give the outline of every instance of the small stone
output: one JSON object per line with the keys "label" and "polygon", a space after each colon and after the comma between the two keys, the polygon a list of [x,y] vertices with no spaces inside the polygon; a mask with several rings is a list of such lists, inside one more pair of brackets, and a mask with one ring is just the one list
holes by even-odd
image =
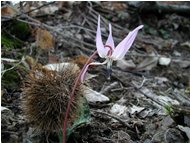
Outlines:
{"label": "small stone", "polygon": [[181,55],[182,54],[177,51],[175,51],[173,52],[174,56],[180,57]]}
{"label": "small stone", "polygon": [[119,116],[126,116],[127,114],[127,107],[122,105],[120,105],[116,103],[116,104],[113,105],[110,111],[111,113]]}
{"label": "small stone", "polygon": [[163,128],[165,129],[173,125],[174,124],[174,120],[169,116],[168,116],[164,118],[161,122]]}
{"label": "small stone", "polygon": [[162,57],[160,58],[159,59],[159,65],[167,66],[171,63],[171,59],[170,58]]}

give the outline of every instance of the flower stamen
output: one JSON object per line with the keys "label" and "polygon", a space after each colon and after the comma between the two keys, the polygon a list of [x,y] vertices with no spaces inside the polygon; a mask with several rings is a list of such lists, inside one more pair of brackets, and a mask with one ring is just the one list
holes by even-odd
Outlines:
{"label": "flower stamen", "polygon": [[106,48],[107,46],[109,49],[109,50],[107,54],[107,56],[111,56],[113,52],[112,47],[108,45],[103,46]]}

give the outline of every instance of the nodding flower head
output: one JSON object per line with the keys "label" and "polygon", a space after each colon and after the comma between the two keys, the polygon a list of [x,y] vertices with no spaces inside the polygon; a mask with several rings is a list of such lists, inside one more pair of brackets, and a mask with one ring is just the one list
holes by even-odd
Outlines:
{"label": "nodding flower head", "polygon": [[86,66],[85,72],[81,75],[81,79],[83,82],[84,75],[89,65],[100,65],[107,64],[107,67],[109,75],[110,75],[111,71],[112,63],[114,61],[123,59],[125,55],[133,43],[136,37],[139,30],[143,28],[143,25],[141,25],[135,28],[133,31],[129,32],[129,34],[115,47],[112,35],[112,28],[110,23],[109,26],[109,35],[107,40],[105,44],[103,44],[102,39],[100,25],[100,14],[98,18],[98,23],[96,35],[96,45],[98,54],[101,58],[105,58],[106,60],[102,63],[90,63],[90,64]]}
{"label": "nodding flower head", "polygon": [[112,36],[112,31],[111,24],[109,24],[109,35],[105,45],[103,44],[101,35],[100,24],[100,15],[98,18],[98,24],[96,36],[96,45],[99,56],[103,58],[111,58],[113,60],[121,60],[125,55],[133,43],[136,37],[139,30],[143,28],[143,25],[141,25],[134,29],[133,31],[129,32],[129,33],[115,48],[114,42]]}

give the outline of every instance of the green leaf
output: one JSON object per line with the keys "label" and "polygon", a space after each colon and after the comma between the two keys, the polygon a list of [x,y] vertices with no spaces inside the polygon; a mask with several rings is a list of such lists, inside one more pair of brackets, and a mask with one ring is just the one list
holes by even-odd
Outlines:
{"label": "green leaf", "polygon": [[[81,96],[80,99],[77,112],[76,115],[77,113],[78,117],[74,122],[71,127],[68,127],[67,130],[67,139],[68,139],[70,135],[74,132],[74,130],[83,125],[88,123],[90,120],[90,112],[89,108],[88,103],[85,97]],[[62,139],[62,129],[60,132],[60,137],[59,135],[60,141],[61,143]]]}
{"label": "green leaf", "polygon": [[28,24],[26,24],[26,23],[15,20],[14,22],[13,20],[12,26],[10,30],[10,33],[16,37],[21,40],[26,40],[30,32],[30,30]]}
{"label": "green leaf", "polygon": [[1,39],[2,45],[4,45],[6,49],[12,49],[16,47],[21,45],[21,43],[15,39],[14,39],[9,36],[5,34],[2,34]]}
{"label": "green leaf", "polygon": [[159,32],[164,39],[168,39],[170,35],[169,34],[166,30],[162,29],[160,29]]}
{"label": "green leaf", "polygon": [[18,71],[12,70],[8,70],[10,71],[5,72],[2,78],[2,87],[4,87],[4,88],[13,90],[18,88],[19,84],[20,78],[17,72]]}
{"label": "green leaf", "polygon": [[164,106],[165,112],[169,115],[173,112],[172,105],[170,104],[168,104]]}

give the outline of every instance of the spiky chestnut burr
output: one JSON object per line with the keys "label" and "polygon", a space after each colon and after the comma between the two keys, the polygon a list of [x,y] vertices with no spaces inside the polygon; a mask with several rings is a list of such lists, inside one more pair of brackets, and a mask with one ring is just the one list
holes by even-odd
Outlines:
{"label": "spiky chestnut burr", "polygon": [[[59,132],[62,128],[65,117],[65,113],[67,106],[68,102],[70,98],[69,96],[76,78],[78,76],[79,70],[77,70],[72,66],[65,66],[62,70],[56,71],[45,69],[36,69],[30,72],[24,83],[23,92],[23,96],[22,103],[23,111],[27,119],[35,129],[39,129],[47,133],[55,132],[53,131]],[[84,95],[83,92],[83,88],[81,84],[79,84],[75,92],[76,95],[72,103],[70,112],[68,120],[68,124],[72,125],[72,123],[76,118],[77,107],[80,101],[80,97]]]}

